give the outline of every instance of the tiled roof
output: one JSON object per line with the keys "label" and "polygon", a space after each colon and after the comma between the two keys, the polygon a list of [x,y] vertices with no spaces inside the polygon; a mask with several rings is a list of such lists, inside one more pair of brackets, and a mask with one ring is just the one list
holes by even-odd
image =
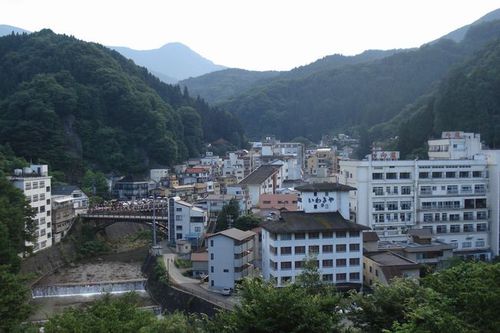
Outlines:
{"label": "tiled roof", "polygon": [[356,231],[369,230],[368,227],[346,220],[339,212],[323,213],[286,212],[282,212],[280,220],[261,223],[262,228],[271,232],[280,233],[309,232],[334,231]]}
{"label": "tiled roof", "polygon": [[72,192],[76,190],[80,190],[77,186],[71,185],[65,185],[63,186],[53,186],[51,191],[52,195],[68,195],[72,194]]}
{"label": "tiled roof", "polygon": [[232,229],[227,229],[216,233],[209,236],[206,238],[210,238],[219,235],[223,235],[230,238],[240,241],[244,240],[248,238],[256,236],[255,235],[255,233],[251,231],[243,231],[239,229],[235,228],[230,228]]}
{"label": "tiled roof", "polygon": [[263,183],[263,182],[274,174],[278,172],[279,168],[279,166],[269,165],[262,165],[251,173],[238,184],[249,185],[259,185]]}

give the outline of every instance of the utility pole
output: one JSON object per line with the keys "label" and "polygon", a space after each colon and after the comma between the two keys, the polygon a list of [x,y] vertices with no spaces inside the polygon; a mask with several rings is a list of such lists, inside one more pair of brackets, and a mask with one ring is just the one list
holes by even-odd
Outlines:
{"label": "utility pole", "polygon": [[155,189],[153,193],[153,200],[152,215],[153,213],[152,220],[153,233],[152,246],[152,255],[157,256],[161,255],[161,246],[157,244],[157,232],[156,227],[157,229],[156,222],[156,190],[157,186],[155,186]]}

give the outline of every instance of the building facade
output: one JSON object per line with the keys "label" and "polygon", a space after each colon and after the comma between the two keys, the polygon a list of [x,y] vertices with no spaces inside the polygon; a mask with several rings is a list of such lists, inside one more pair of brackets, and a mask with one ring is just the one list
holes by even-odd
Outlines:
{"label": "building facade", "polygon": [[169,199],[168,209],[169,239],[171,244],[175,244],[179,240],[185,240],[190,241],[193,247],[199,247],[207,225],[207,215],[206,211],[187,202],[183,201],[178,197],[173,197]]}
{"label": "building facade", "polygon": [[26,246],[33,246],[33,253],[52,246],[52,223],[51,200],[51,178],[48,174],[48,165],[32,165],[29,167],[14,170],[14,175],[9,178],[13,185],[22,191],[30,203],[30,205],[35,211],[34,221],[36,226],[36,241],[32,244],[30,243]]}
{"label": "building facade", "polygon": [[53,195],[52,198],[52,222],[53,242],[56,243],[60,242],[67,234],[71,227],[74,221],[75,217],[75,209],[72,195]]}
{"label": "building facade", "polygon": [[231,228],[212,235],[208,237],[208,246],[209,286],[216,289],[229,288],[234,289],[236,282],[253,273],[254,265],[254,256],[255,244],[254,246],[255,233],[251,231],[243,231],[235,228]]}

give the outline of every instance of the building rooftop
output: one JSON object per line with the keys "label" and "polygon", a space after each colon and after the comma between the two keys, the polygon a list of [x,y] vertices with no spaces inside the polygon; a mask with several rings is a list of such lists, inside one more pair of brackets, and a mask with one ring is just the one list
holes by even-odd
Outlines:
{"label": "building rooftop", "polygon": [[282,212],[280,220],[264,222],[261,227],[271,232],[280,233],[312,232],[331,231],[356,231],[369,230],[368,227],[352,222],[343,218],[339,212],[317,213],[293,212]]}
{"label": "building rooftop", "polygon": [[73,193],[72,192],[80,190],[80,188],[76,186],[72,185],[65,185],[61,186],[53,186],[51,192],[53,196],[56,195],[70,195]]}
{"label": "building rooftop", "polygon": [[403,271],[413,269],[417,269],[421,266],[417,263],[404,257],[389,251],[378,251],[376,252],[369,252],[362,254],[366,257],[369,258],[379,264],[382,271],[384,275],[388,281],[395,277],[403,275]]}
{"label": "building rooftop", "polygon": [[243,231],[239,229],[235,228],[230,228],[232,229],[227,229],[216,233],[209,236],[207,236],[207,238],[214,237],[218,235],[222,235],[233,239],[239,241],[241,241],[255,236],[255,233],[252,231]]}
{"label": "building rooftop", "polygon": [[416,236],[420,238],[425,238],[429,239],[432,238],[432,235],[430,230],[428,229],[412,229],[408,230],[408,235],[412,236]]}
{"label": "building rooftop", "polygon": [[251,173],[245,178],[241,180],[239,184],[246,185],[259,185],[261,184],[267,179],[279,171],[279,166],[271,165],[262,165]]}
{"label": "building rooftop", "polygon": [[147,183],[148,181],[143,178],[138,178],[131,175],[129,175],[116,182],[118,183]]}
{"label": "building rooftop", "polygon": [[366,242],[375,242],[380,240],[376,232],[372,231],[368,231],[363,233],[363,241]]}
{"label": "building rooftop", "polygon": [[326,183],[313,183],[299,186],[295,188],[297,190],[303,192],[309,192],[330,191],[335,192],[335,191],[339,192],[340,191],[346,192],[354,190],[356,190],[356,188],[347,185],[336,183],[328,183],[324,182]]}
{"label": "building rooftop", "polygon": [[201,252],[195,252],[191,253],[191,261],[206,262],[208,262],[208,252],[205,250]]}

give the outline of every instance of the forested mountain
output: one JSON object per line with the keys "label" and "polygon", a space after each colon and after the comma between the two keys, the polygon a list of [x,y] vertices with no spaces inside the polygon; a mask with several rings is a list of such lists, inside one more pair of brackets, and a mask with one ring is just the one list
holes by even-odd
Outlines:
{"label": "forested mountain", "polygon": [[274,134],[283,139],[290,139],[296,136],[303,136],[316,141],[323,134],[357,128],[369,127],[387,121],[397,115],[408,104],[413,102],[419,97],[431,92],[434,86],[446,75],[453,65],[460,63],[488,42],[500,36],[500,24],[495,21],[471,27],[463,41],[458,43],[445,39],[410,51],[400,52],[376,61],[354,65],[343,66],[333,70],[319,72],[302,78],[273,80],[267,84],[256,86],[247,92],[223,104],[223,108],[236,114],[245,125],[245,130],[252,139],[268,134]]}
{"label": "forested mountain", "polygon": [[274,81],[285,79],[293,79],[302,78],[318,72],[335,69],[347,65],[364,63],[380,59],[401,51],[399,50],[389,50],[385,51],[377,50],[369,50],[354,56],[344,56],[338,54],[327,56],[312,63],[307,65],[298,67],[288,71],[250,71],[232,68],[211,73],[181,81],[179,84],[188,88],[192,95],[200,96],[208,102],[215,104],[223,103],[229,99],[244,93],[250,89],[257,86],[267,85]]}
{"label": "forested mountain", "polygon": [[242,144],[243,132],[237,120],[229,113],[211,108],[202,99],[192,99],[177,86],[167,85],[117,52],[97,44],[83,42],[71,37],[53,34],[49,29],[27,35],[10,35],[0,38],[0,133],[0,143],[9,145],[17,155],[28,160],[49,162],[52,170],[64,171],[68,179],[80,177],[86,168],[94,168],[105,172],[140,173],[148,167],[158,165],[168,165],[199,154],[203,148],[203,142],[210,142],[222,138],[238,146]]}
{"label": "forested mountain", "polygon": [[407,110],[408,117],[399,120],[398,135],[399,133],[398,147],[404,155],[418,155],[424,151],[426,140],[431,137],[438,137],[442,131],[450,131],[461,130],[480,133],[483,141],[492,148],[500,149],[500,40],[496,40],[474,55],[474,57],[461,66],[453,69],[434,92]]}
{"label": "forested mountain", "polygon": [[467,32],[472,26],[487,22],[488,22],[500,19],[500,9],[497,9],[485,15],[469,25],[462,27],[451,32],[440,38],[441,39],[450,39],[456,42],[459,42],[463,40]]}
{"label": "forested mountain", "polygon": [[132,60],[137,64],[145,67],[162,80],[167,83],[176,83],[177,81],[206,74],[212,72],[224,69],[226,67],[214,63],[195,52],[185,45],[180,43],[169,43],[157,49],[147,50],[136,50],[125,47],[110,47],[126,57]]}

